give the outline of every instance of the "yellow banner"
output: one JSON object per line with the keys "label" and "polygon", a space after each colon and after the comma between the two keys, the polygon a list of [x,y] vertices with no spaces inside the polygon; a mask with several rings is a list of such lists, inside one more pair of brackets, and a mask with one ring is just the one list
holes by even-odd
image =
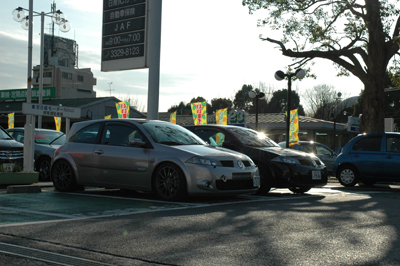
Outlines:
{"label": "yellow banner", "polygon": [[174,112],[170,115],[170,121],[171,123],[176,124],[176,111]]}
{"label": "yellow banner", "polygon": [[8,113],[8,128],[14,128],[14,117],[15,117],[14,113],[10,113],[9,115]]}
{"label": "yellow banner", "polygon": [[103,118],[105,119],[111,119],[111,115],[108,115]]}
{"label": "yellow banner", "polygon": [[124,102],[120,102],[116,103],[116,107],[118,115],[118,118],[129,118],[129,114],[130,108],[129,101],[122,101]]}
{"label": "yellow banner", "polygon": [[61,117],[54,117],[56,128],[57,131],[60,131],[61,129]]}
{"label": "yellow banner", "polygon": [[221,125],[227,125],[227,108],[223,109],[220,109],[216,111],[216,124]]}
{"label": "yellow banner", "polygon": [[290,145],[294,144],[298,144],[299,140],[298,134],[299,132],[299,127],[298,114],[298,110],[296,109],[290,111],[290,120],[289,137],[289,141]]}
{"label": "yellow banner", "polygon": [[197,103],[192,103],[191,106],[192,113],[195,125],[203,125],[207,124],[207,117],[206,102],[199,102]]}

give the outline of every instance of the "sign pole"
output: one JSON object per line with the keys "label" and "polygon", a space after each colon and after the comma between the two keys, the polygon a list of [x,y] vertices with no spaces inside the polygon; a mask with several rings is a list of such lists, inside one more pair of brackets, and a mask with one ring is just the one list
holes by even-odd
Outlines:
{"label": "sign pole", "polygon": [[162,5],[162,0],[149,0],[149,12],[148,19],[149,25],[148,40],[148,60],[149,70],[148,91],[147,114],[147,119],[158,119],[159,99],[159,90],[160,68],[160,59],[161,37],[161,27]]}

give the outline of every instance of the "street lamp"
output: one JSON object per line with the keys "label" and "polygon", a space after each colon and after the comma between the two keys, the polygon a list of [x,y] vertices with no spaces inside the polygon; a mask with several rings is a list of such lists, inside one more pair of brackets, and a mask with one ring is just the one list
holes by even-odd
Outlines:
{"label": "street lamp", "polygon": [[[44,61],[43,63],[44,57],[44,16],[51,17],[53,22],[59,26],[60,31],[64,32],[68,32],[71,28],[70,23],[66,19],[65,15],[59,10],[55,11],[55,5],[54,8],[51,12],[46,13],[42,12],[38,13],[39,12],[31,11],[33,9],[31,8],[28,10],[21,7],[16,8],[12,13],[12,16],[14,20],[21,23],[21,27],[26,30],[31,30],[29,26],[32,20],[30,18],[34,16],[41,16],[41,31],[40,36],[41,34],[40,51],[40,69],[39,92],[39,104],[42,104],[43,100],[43,69]],[[38,116],[38,128],[41,128],[42,120],[42,116]],[[30,16],[25,16],[25,10],[30,12]],[[30,33],[30,42],[32,37]],[[34,12],[37,15],[33,15]]]}
{"label": "street lamp", "polygon": [[342,93],[338,92],[337,97],[335,100],[331,116],[332,117],[334,121],[333,140],[333,149],[336,153],[336,114],[338,102],[341,98]]}
{"label": "street lamp", "polygon": [[[21,28],[29,30],[28,39],[28,57],[27,80],[27,103],[31,103],[31,91],[32,69],[32,50],[33,28],[32,23],[33,13],[33,0],[29,0],[29,10],[19,7],[12,11],[12,16],[14,20],[21,23]],[[33,159],[34,147],[32,143],[34,139],[35,115],[26,115],[26,123],[24,129],[25,133],[24,144],[24,172],[33,172]],[[65,19],[61,17],[61,12],[53,12],[53,14],[59,14],[54,16],[59,21],[65,23],[59,30],[69,30],[70,26]],[[42,54],[43,48],[43,21],[42,19],[41,61],[41,84],[42,84],[43,72],[42,68],[43,64],[42,62],[43,58]],[[42,92],[43,86],[39,89],[39,100],[41,101]],[[30,15],[26,16],[24,10],[28,10],[29,14]],[[41,16],[44,18],[44,12]],[[35,12],[36,15],[40,13]]]}
{"label": "street lamp", "polygon": [[304,70],[302,69],[298,69],[293,73],[288,73],[286,74],[282,71],[277,71],[274,76],[276,80],[280,81],[284,79],[286,76],[288,79],[288,88],[287,101],[286,112],[287,110],[286,118],[287,122],[286,129],[286,148],[289,148],[289,137],[290,119],[290,115],[291,95],[291,78],[294,76],[300,80],[304,78],[306,74]]}
{"label": "street lamp", "polygon": [[259,90],[257,89],[254,91],[250,91],[248,94],[251,99],[252,99],[256,98],[255,102],[256,110],[256,117],[255,128],[257,132],[258,130],[258,100],[261,99],[261,100],[265,99],[265,93],[257,91]]}

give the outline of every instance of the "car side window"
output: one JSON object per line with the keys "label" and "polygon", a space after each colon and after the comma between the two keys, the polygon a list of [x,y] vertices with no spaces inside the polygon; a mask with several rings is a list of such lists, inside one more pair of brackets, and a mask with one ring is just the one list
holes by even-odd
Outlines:
{"label": "car side window", "polygon": [[324,155],[333,156],[332,152],[326,148],[322,146],[317,145],[316,147],[317,155]]}
{"label": "car side window", "polygon": [[400,153],[400,137],[394,136],[387,136],[386,141],[386,150],[387,152],[391,152]]}
{"label": "car side window", "polygon": [[137,139],[142,140],[140,141],[145,141],[145,138],[142,132],[132,125],[117,123],[106,123],[100,142],[101,144],[119,146],[130,146],[130,140]]}
{"label": "car side window", "polygon": [[382,136],[373,136],[369,137],[364,137],[359,140],[353,145],[352,150],[359,151],[381,151]]}
{"label": "car side window", "polygon": [[225,134],[216,130],[208,129],[196,129],[195,131],[198,136],[204,141],[211,145],[212,146],[217,146],[222,147],[224,142],[226,138]]}
{"label": "car side window", "polygon": [[82,129],[75,133],[70,137],[69,142],[88,143],[96,143],[97,136],[99,132],[101,124],[99,123],[95,123],[97,124],[93,124]]}

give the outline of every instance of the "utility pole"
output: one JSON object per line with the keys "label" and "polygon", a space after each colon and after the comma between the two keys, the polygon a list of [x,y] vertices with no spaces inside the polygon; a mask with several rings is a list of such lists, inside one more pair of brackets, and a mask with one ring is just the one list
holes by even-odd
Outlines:
{"label": "utility pole", "polygon": [[108,83],[109,85],[109,90],[107,91],[110,91],[110,98],[111,96],[111,91],[115,90],[113,89],[111,89],[111,84],[112,86],[113,82]]}

